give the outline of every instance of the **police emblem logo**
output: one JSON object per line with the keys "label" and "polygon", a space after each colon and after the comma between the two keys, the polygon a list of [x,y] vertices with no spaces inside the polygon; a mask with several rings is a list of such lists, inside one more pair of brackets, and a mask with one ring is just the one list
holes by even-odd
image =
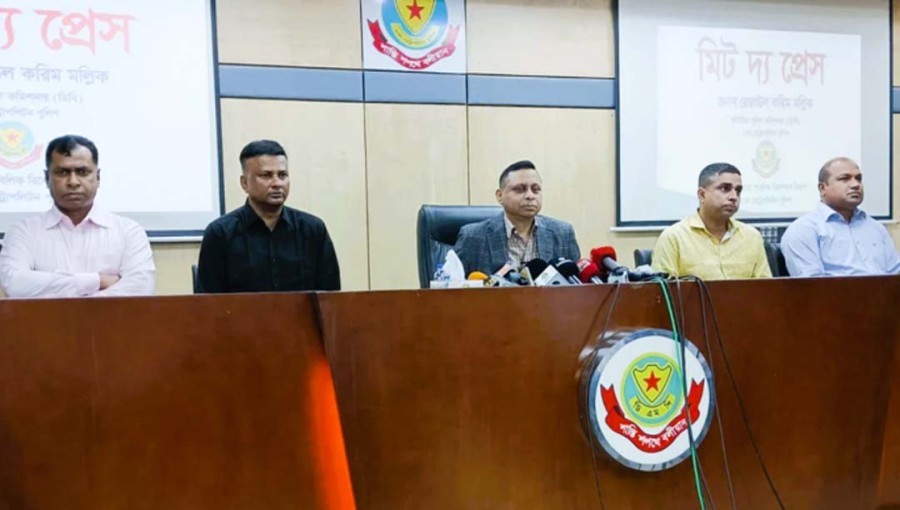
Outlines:
{"label": "police emblem logo", "polygon": [[371,47],[406,70],[425,70],[454,55],[457,51],[462,39],[461,29],[462,19],[462,3],[457,0],[383,0],[375,2],[364,2],[364,13],[367,23],[367,38],[371,40]]}
{"label": "police emblem logo", "polygon": [[595,357],[582,373],[582,405],[588,408],[583,412],[590,435],[611,456],[625,466],[642,471],[658,471],[672,467],[691,455],[691,435],[696,447],[708,432],[714,408],[714,388],[710,369],[702,354],[689,340],[684,340],[683,367],[681,347],[671,331],[646,329],[615,332],[603,340]]}
{"label": "police emblem logo", "polygon": [[[446,18],[447,12],[445,3],[432,0],[402,0],[394,0],[393,9],[388,9],[389,2],[385,2],[382,13],[384,20],[399,18],[399,23],[395,21],[390,21],[390,30],[395,39],[411,49],[422,49],[434,45],[438,39],[438,32],[446,27]],[[435,15],[435,8],[439,3],[442,8],[438,11],[441,23],[432,24],[431,20]]]}
{"label": "police emblem logo", "polygon": [[769,177],[778,171],[780,163],[780,159],[776,147],[771,141],[763,140],[758,145],[756,151],[756,157],[752,160],[754,171],[764,178]]}
{"label": "police emblem logo", "polygon": [[40,158],[42,147],[36,144],[31,129],[25,124],[15,121],[0,122],[0,167],[11,169],[18,169],[27,166]]}

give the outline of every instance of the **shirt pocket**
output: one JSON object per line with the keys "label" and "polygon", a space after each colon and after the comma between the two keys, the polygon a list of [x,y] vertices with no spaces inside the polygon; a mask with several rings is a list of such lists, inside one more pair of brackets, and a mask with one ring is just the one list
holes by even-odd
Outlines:
{"label": "shirt pocket", "polygon": [[303,252],[299,243],[285,243],[281,248],[276,258],[276,263],[278,267],[278,274],[277,279],[281,290],[302,290],[310,287],[313,279],[312,270],[314,261],[310,260],[310,255]]}
{"label": "shirt pocket", "polygon": [[887,271],[887,261],[885,257],[885,249],[882,243],[878,241],[868,239],[857,241],[853,246],[856,252],[855,255],[858,259],[863,261],[872,271],[879,272]]}
{"label": "shirt pocket", "polygon": [[86,262],[85,267],[89,267],[93,270],[99,273],[121,275],[123,268],[123,256],[125,248],[125,240],[118,236],[113,235],[110,233],[102,232],[107,235],[94,240],[84,251],[80,256],[85,257]]}
{"label": "shirt pocket", "polygon": [[857,257],[855,244],[849,238],[830,235],[821,237],[820,252],[824,268],[839,266],[851,266]]}
{"label": "shirt pocket", "polygon": [[101,254],[96,257],[96,268],[98,273],[113,274],[119,275],[122,270],[122,260],[121,251],[118,253],[107,253]]}

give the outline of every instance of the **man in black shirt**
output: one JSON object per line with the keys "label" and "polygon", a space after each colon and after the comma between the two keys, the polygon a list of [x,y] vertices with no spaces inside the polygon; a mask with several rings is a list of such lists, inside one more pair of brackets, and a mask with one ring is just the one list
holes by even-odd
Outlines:
{"label": "man in black shirt", "polygon": [[269,140],[259,140],[246,145],[239,156],[242,169],[240,183],[248,198],[244,206],[212,222],[205,231],[200,250],[198,269],[200,293],[296,291],[301,290],[340,290],[339,266],[333,245],[324,223],[320,218],[284,205],[289,193],[290,183],[286,153],[279,143]]}

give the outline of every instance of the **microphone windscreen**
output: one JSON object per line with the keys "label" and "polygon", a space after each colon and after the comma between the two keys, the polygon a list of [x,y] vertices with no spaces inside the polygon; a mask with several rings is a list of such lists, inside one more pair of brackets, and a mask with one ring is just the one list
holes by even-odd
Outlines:
{"label": "microphone windscreen", "polygon": [[572,277],[578,277],[579,273],[578,267],[573,261],[563,258],[558,258],[554,264],[554,265],[561,275],[567,278]]}
{"label": "microphone windscreen", "polygon": [[474,271],[468,275],[468,280],[478,280],[483,281],[488,279],[489,277],[488,275],[482,272],[478,271]]}
{"label": "microphone windscreen", "polygon": [[591,283],[593,278],[600,278],[600,270],[596,264],[586,259],[582,259],[578,261],[578,266],[580,270],[579,275],[580,280],[584,283]]}
{"label": "microphone windscreen", "polygon": [[602,262],[604,258],[610,258],[614,260],[617,260],[616,252],[614,248],[610,246],[603,246],[591,249],[591,260],[599,267],[603,266]]}
{"label": "microphone windscreen", "polygon": [[535,278],[545,271],[549,264],[545,261],[538,258],[534,258],[523,265],[529,269],[530,275]]}

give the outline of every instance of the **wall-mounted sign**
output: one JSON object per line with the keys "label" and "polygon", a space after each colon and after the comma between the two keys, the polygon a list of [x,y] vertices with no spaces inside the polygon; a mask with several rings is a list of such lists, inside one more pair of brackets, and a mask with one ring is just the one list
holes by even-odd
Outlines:
{"label": "wall-mounted sign", "polygon": [[364,51],[364,68],[369,69],[455,73],[466,73],[465,18],[465,4],[463,0],[362,0],[362,32]]}

